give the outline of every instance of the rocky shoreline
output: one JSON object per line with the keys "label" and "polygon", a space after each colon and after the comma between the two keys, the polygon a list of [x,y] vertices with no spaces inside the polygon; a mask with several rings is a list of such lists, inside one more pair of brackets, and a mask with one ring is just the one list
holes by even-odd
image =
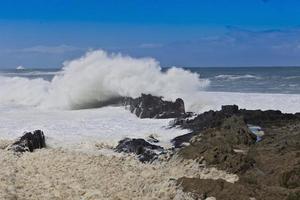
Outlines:
{"label": "rocky shoreline", "polygon": [[[164,100],[160,97],[143,94],[138,98],[123,98],[122,102],[132,113],[141,118],[175,118],[169,126],[191,130],[188,134],[176,137],[172,140],[173,148],[165,149],[157,144],[158,140],[153,136],[146,140],[142,138],[124,138],[114,149],[114,151],[137,156],[138,160],[144,163],[153,163],[162,161],[167,162],[174,157],[185,162],[191,161],[206,168],[214,168],[239,176],[238,181],[234,183],[221,179],[204,179],[200,177],[183,175],[175,180],[178,187],[195,199],[205,199],[209,197],[227,200],[235,199],[248,200],[300,200],[300,113],[292,114],[286,114],[272,110],[265,111],[240,109],[235,105],[224,105],[220,111],[209,111],[201,114],[187,113],[182,99],[178,99],[174,102]],[[32,151],[46,146],[43,131],[36,131],[32,133],[27,133],[7,149],[17,152]],[[259,133],[252,130],[251,127],[258,127]]]}
{"label": "rocky shoreline", "polygon": [[[240,180],[236,183],[228,183],[223,180],[208,180],[183,177],[177,180],[177,183],[183,187],[183,191],[191,193],[198,198],[204,199],[208,197],[213,196],[219,199],[251,199],[280,200],[287,199],[289,200],[300,199],[300,114],[285,114],[278,111],[271,110],[265,111],[240,109],[235,105],[224,105],[220,111],[209,111],[198,115],[191,119],[185,114],[184,109],[181,109],[181,115],[173,121],[172,126],[191,130],[190,133],[174,138],[172,141],[174,145],[174,153],[181,158],[194,160],[208,167],[216,167],[231,173],[238,174]],[[264,134],[259,136],[250,130],[250,126],[258,126]],[[149,96],[143,95],[139,100],[142,98],[149,100]],[[132,112],[135,105],[140,105],[136,103],[130,107]],[[173,113],[180,113],[176,109]],[[157,117],[161,113],[156,113]],[[166,102],[170,104],[173,102]]]}

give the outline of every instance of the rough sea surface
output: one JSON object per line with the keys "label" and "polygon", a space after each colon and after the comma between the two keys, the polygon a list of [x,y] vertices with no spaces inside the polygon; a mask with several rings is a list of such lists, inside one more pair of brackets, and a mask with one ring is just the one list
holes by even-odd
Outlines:
{"label": "rough sea surface", "polygon": [[[103,51],[90,52],[78,59],[64,63],[63,69],[38,69],[0,70],[0,168],[0,199],[139,199],[192,199],[188,193],[183,193],[180,187],[175,184],[175,180],[181,177],[208,179],[223,179],[229,182],[237,181],[238,177],[213,168],[207,168],[198,165],[195,161],[187,162],[174,157],[170,160],[149,164],[140,163],[135,157],[114,153],[112,148],[120,140],[126,137],[145,138],[151,134],[161,141],[157,144],[166,147],[171,146],[170,139],[190,131],[168,127],[169,119],[140,119],[121,106],[98,107],[105,101],[122,96],[138,97],[142,93],[162,96],[167,100],[174,100],[179,97],[184,99],[186,110],[200,113],[211,109],[218,110],[225,104],[237,104],[240,108],[255,109],[276,109],[291,113],[300,112],[300,68],[284,67],[280,68],[161,68],[156,60],[149,58],[134,58],[117,54],[109,54]],[[39,128],[45,132],[47,148],[18,156],[5,148],[26,131],[32,131]]]}
{"label": "rough sea surface", "polygon": [[[217,68],[162,68],[156,60],[149,58],[134,58],[117,54],[109,54],[103,51],[93,51],[78,59],[64,63],[62,69],[9,69],[0,71],[0,139],[13,139],[19,136],[25,131],[31,131],[35,129],[41,129],[45,132],[49,145],[55,147],[69,147],[80,150],[93,151],[96,142],[112,146],[125,137],[139,137],[144,138],[152,134],[156,135],[161,142],[160,145],[169,146],[169,140],[188,131],[189,130],[168,129],[169,120],[139,119],[121,106],[99,107],[101,103],[120,96],[138,97],[142,93],[148,93],[158,96],[162,96],[167,100],[174,100],[179,97],[184,99],[186,110],[200,113],[211,109],[216,110],[220,109],[223,104],[237,104],[240,108],[255,109],[278,109],[282,111],[291,113],[300,112],[300,68],[295,67]],[[87,107],[91,109],[81,109]]]}

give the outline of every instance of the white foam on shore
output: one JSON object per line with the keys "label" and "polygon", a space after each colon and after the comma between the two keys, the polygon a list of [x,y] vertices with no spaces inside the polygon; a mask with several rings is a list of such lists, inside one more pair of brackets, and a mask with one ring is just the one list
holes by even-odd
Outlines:
{"label": "white foam on shore", "polygon": [[238,177],[213,168],[206,168],[200,167],[193,161],[186,161],[172,160],[168,162],[163,162],[151,164],[144,164],[131,157],[120,157],[96,155],[51,149],[36,150],[34,153],[25,153],[21,156],[17,156],[8,151],[0,150],[0,199],[29,199],[36,200],[43,199],[47,200],[54,199],[72,200],[76,199],[102,199],[110,200],[123,199],[148,200],[159,199],[166,200],[173,199],[177,200],[188,199],[188,195],[183,193],[176,184],[176,180],[181,177],[192,177],[204,179],[223,179],[232,182],[238,181]]}
{"label": "white foam on shore", "polygon": [[[14,139],[22,135],[24,131],[31,131],[39,128],[45,132],[48,145],[52,147],[61,147],[84,151],[97,151],[96,144],[115,146],[117,142],[125,137],[141,138],[145,138],[150,135],[157,135],[161,145],[167,147],[171,146],[170,140],[179,135],[185,134],[189,130],[171,129],[167,129],[170,119],[140,119],[122,107],[104,107],[95,109],[75,110],[59,110],[41,109],[36,107],[26,106],[6,106],[2,105],[0,108],[0,139]],[[200,113],[211,109],[216,110],[220,110],[222,105],[231,104],[239,105],[240,108],[253,109],[261,109],[265,110],[272,109],[278,109],[284,112],[291,113],[300,112],[300,95],[244,93],[212,92],[199,92],[190,97],[189,110],[195,111]]]}
{"label": "white foam on shore", "polygon": [[110,54],[100,51],[89,52],[81,58],[65,63],[62,72],[57,74],[51,82],[41,79],[31,79],[19,77],[0,77],[0,139],[13,139],[22,135],[23,131],[31,131],[35,129],[40,129],[44,131],[47,137],[47,144],[54,147],[70,147],[74,149],[92,150],[97,142],[112,146],[125,137],[138,137],[145,138],[151,134],[158,135],[162,145],[168,146],[170,139],[187,132],[187,130],[171,129],[166,129],[169,119],[164,120],[152,119],[139,119],[121,107],[109,107],[81,110],[71,110],[97,104],[115,97],[126,96],[137,97],[142,93],[163,96],[168,100],[174,100],[179,97],[184,99],[186,110],[199,113],[210,110],[220,110],[222,105],[231,104],[237,104],[240,108],[255,109],[273,109],[291,113],[300,112],[300,94],[280,94],[209,92],[204,91],[208,81],[199,78],[199,75],[180,68],[172,68],[162,73],[159,63],[151,58],[134,58],[118,54]]}
{"label": "white foam on shore", "polygon": [[9,108],[0,106],[0,139],[14,139],[22,135],[24,131],[31,131],[37,129],[43,130],[46,136],[47,144],[52,147],[62,147],[87,151],[95,150],[95,144],[102,143],[113,146],[117,144],[117,142],[125,137],[145,138],[151,134],[156,135],[161,142],[159,144],[166,147],[170,146],[170,140],[178,135],[186,133],[188,130],[174,129],[167,129],[170,119],[140,119],[122,107],[105,107],[96,109],[74,110],[43,110],[31,107],[19,107]]}
{"label": "white foam on shore", "polygon": [[220,110],[222,105],[230,105],[237,104],[240,108],[251,109],[274,110],[279,110],[285,113],[293,113],[300,112],[300,94],[279,94],[257,93],[244,93],[222,92],[202,92],[200,91],[193,96],[193,98],[189,98],[189,103],[190,107],[188,109],[195,112],[201,113],[205,111],[212,110]]}

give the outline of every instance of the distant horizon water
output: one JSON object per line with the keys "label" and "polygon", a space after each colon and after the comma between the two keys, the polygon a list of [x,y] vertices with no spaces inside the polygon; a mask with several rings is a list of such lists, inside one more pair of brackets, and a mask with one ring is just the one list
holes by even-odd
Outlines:
{"label": "distant horizon water", "polygon": [[[185,69],[200,75],[201,79],[205,79],[209,81],[206,91],[221,92],[230,92],[253,93],[268,93],[291,94],[300,94],[300,67],[295,66],[293,67],[287,66],[275,67],[183,67]],[[41,78],[50,82],[55,75],[62,73],[61,68],[32,69],[26,68],[24,69],[0,69],[0,76],[16,77],[23,77],[31,79]],[[171,67],[163,67],[161,71],[165,71]]]}

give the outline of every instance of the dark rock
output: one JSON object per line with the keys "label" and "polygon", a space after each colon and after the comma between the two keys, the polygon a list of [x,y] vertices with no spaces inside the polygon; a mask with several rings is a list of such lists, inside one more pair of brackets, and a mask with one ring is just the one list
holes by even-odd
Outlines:
{"label": "dark rock", "polygon": [[151,136],[150,134],[147,138],[147,141],[151,143],[158,143],[159,141],[155,136],[151,134]]}
{"label": "dark rock", "polygon": [[139,160],[142,162],[148,162],[152,161],[157,158],[158,155],[164,150],[162,147],[155,145],[149,143],[143,139],[134,139],[126,138],[122,140],[121,140],[117,146],[116,145],[115,151],[117,152],[132,153],[137,155]]}
{"label": "dark rock", "polygon": [[232,115],[238,113],[239,109],[237,105],[224,105],[221,107],[221,111],[225,114]]}
{"label": "dark rock", "polygon": [[252,197],[253,197],[251,193],[247,188],[242,186],[238,186],[232,183],[229,183],[223,180],[219,179],[215,180],[208,179],[204,179],[190,178],[185,177],[178,179],[177,183],[182,187],[183,191],[189,193],[193,194],[195,199],[205,199],[209,197],[214,197],[218,199],[229,200],[235,199],[244,200],[249,200],[251,196]]}
{"label": "dark rock", "polygon": [[174,102],[166,101],[162,100],[162,97],[158,97],[150,95],[142,94],[141,97],[136,98],[132,98],[128,97],[124,99],[124,105],[128,107],[130,111],[140,118],[175,118],[183,116],[185,116],[185,111],[184,104],[183,100],[179,98]]}
{"label": "dark rock", "polygon": [[280,177],[280,184],[283,188],[284,187],[292,189],[299,188],[300,186],[300,166],[297,168],[295,168],[289,171],[282,173]]}
{"label": "dark rock", "polygon": [[248,156],[242,153],[235,152],[235,149],[241,149],[241,152],[245,151],[248,147],[250,145],[254,144],[256,140],[256,136],[249,130],[242,117],[232,116],[232,117],[225,119],[222,125],[218,128],[212,128],[205,130],[200,134],[193,137],[190,141],[190,145],[183,148],[179,150],[178,154],[182,157],[186,159],[199,159],[199,160],[203,157],[207,164],[215,166],[233,173],[243,173],[254,165],[254,160]]}
{"label": "dark rock", "polygon": [[260,200],[286,200],[287,193],[277,188],[273,189],[262,187],[258,187],[249,185],[245,185],[238,183],[230,183],[220,179],[215,180],[207,179],[191,178],[183,177],[177,180],[177,184],[182,187],[183,191],[192,195],[193,195],[194,199],[205,199],[208,197],[215,197],[216,199],[229,200],[249,200],[253,199]]}
{"label": "dark rock", "polygon": [[245,122],[248,124],[257,125],[263,127],[278,126],[286,124],[287,122],[300,120],[300,116],[292,114],[285,114],[280,111],[266,110],[268,111],[254,110],[238,109],[238,106],[234,105],[224,105],[220,111],[211,111],[205,112],[192,119],[188,119],[180,118],[174,121],[173,126],[178,126],[182,128],[191,130],[191,132],[185,136],[179,136],[173,139],[172,141],[176,147],[180,147],[182,143],[187,142],[193,137],[191,136],[198,134],[205,129],[219,127],[223,123],[224,119],[228,118],[234,115],[243,117]]}
{"label": "dark rock", "polygon": [[34,133],[29,132],[25,132],[25,134],[18,140],[12,144],[8,149],[16,152],[25,152],[27,151],[32,152],[36,149],[40,149],[46,147],[44,133],[40,130],[36,130],[32,132]]}
{"label": "dark rock", "polygon": [[[299,115],[285,114],[279,111],[267,110],[269,111],[237,109],[235,106],[229,107],[225,106],[221,111],[210,111],[199,115],[193,120],[184,119],[180,121],[182,127],[192,129],[191,133],[175,138],[181,142],[189,142],[190,146],[185,146],[178,150],[178,155],[185,159],[194,159],[205,163],[209,166],[213,166],[239,175],[239,181],[234,184],[230,184],[219,180],[215,181],[211,180],[207,180],[183,178],[178,180],[178,183],[182,185],[184,191],[193,193],[199,198],[204,198],[212,195],[218,199],[248,199],[252,197],[256,199],[273,200],[290,200],[299,199],[300,195],[300,120]],[[258,125],[264,133],[259,142],[255,142],[255,137],[248,128],[249,124],[254,125]]]}
{"label": "dark rock", "polygon": [[300,190],[294,192],[290,192],[287,198],[287,200],[300,200]]}

